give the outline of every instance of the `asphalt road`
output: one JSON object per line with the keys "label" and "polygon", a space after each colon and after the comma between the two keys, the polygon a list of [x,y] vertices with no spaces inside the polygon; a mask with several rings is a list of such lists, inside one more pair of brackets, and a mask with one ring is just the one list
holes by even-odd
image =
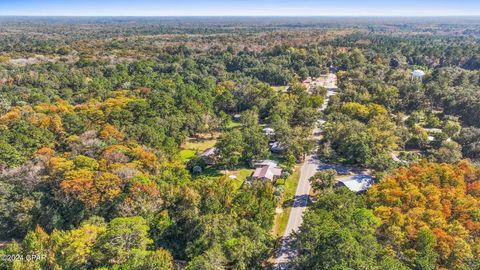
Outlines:
{"label": "asphalt road", "polygon": [[[279,250],[278,250],[273,269],[279,270],[288,269],[288,264],[295,255],[295,251],[291,248],[290,244],[292,240],[292,233],[298,230],[303,220],[303,215],[309,200],[310,185],[309,178],[313,176],[317,172],[324,169],[314,153],[306,157],[305,161],[301,168],[299,181],[297,187],[294,200],[286,228],[284,234],[282,244]],[[315,127],[312,137],[318,141],[321,137],[322,130],[319,127]],[[325,110],[328,104],[330,98],[329,97],[335,94],[333,91],[327,91],[327,96],[321,109],[321,111]],[[323,124],[324,120],[320,119],[318,122],[319,125]]]}
{"label": "asphalt road", "polygon": [[297,187],[293,204],[283,238],[282,245],[277,254],[277,258],[275,260],[275,264],[274,269],[288,269],[288,263],[290,262],[291,258],[295,256],[295,251],[291,249],[290,244],[292,240],[292,233],[298,230],[303,220],[303,214],[306,209],[309,199],[310,185],[309,178],[315,174],[319,169],[319,164],[318,159],[314,158],[314,156],[310,155],[306,159],[301,169],[299,181]]}

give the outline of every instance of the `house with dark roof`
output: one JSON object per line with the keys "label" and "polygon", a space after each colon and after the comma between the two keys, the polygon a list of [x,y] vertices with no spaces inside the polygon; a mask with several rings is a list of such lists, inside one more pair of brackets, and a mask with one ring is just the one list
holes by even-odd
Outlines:
{"label": "house with dark roof", "polygon": [[282,143],[280,142],[274,142],[269,144],[271,152],[274,153],[280,153],[284,151],[285,149]]}

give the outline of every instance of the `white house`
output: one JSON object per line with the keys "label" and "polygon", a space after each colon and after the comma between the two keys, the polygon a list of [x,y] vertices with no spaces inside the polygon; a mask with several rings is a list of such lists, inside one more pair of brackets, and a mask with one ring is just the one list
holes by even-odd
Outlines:
{"label": "white house", "polygon": [[353,175],[355,176],[351,176],[343,177],[338,179],[339,183],[338,182],[337,186],[344,186],[346,187],[353,192],[358,193],[358,192],[362,192],[368,189],[374,182],[372,176],[368,175]]}

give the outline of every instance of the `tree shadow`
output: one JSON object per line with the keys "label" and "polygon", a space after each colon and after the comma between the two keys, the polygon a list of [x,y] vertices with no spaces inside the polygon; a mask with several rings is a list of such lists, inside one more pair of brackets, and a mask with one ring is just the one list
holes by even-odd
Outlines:
{"label": "tree shadow", "polygon": [[309,195],[307,194],[302,194],[304,195],[296,196],[295,197],[293,201],[292,207],[294,208],[299,207],[306,207],[308,204],[309,199]]}

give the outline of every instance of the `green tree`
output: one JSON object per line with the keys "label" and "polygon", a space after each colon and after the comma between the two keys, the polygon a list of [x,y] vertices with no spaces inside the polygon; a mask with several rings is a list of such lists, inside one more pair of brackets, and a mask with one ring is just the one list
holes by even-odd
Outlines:
{"label": "green tree", "polygon": [[436,269],[436,263],[439,256],[435,251],[436,243],[436,238],[432,231],[428,229],[423,229],[419,231],[416,243],[416,250],[417,252],[415,260],[415,269],[422,270],[432,270]]}
{"label": "green tree", "polygon": [[263,132],[259,125],[253,125],[255,126],[245,127],[242,130],[242,135],[244,142],[243,158],[247,160],[255,160],[267,158],[269,154],[268,143],[268,138]]}
{"label": "green tree", "polygon": [[219,162],[231,168],[233,168],[238,165],[244,151],[244,147],[243,136],[241,132],[236,129],[227,132],[223,134],[217,142],[216,146],[219,152]]}
{"label": "green tree", "polygon": [[148,233],[149,227],[144,218],[138,216],[136,217],[116,218],[109,222],[105,233],[100,236],[97,244],[98,254],[103,262],[110,262],[121,263],[128,260],[136,254],[134,252],[145,251],[148,245],[152,244],[152,240],[148,238]]}
{"label": "green tree", "polygon": [[480,128],[470,127],[466,128],[463,128],[457,139],[458,143],[462,146],[462,152],[465,157],[469,158],[476,159],[480,158]]}
{"label": "green tree", "polygon": [[76,168],[79,169],[84,169],[92,171],[94,171],[98,170],[99,166],[98,162],[93,158],[88,157],[83,155],[79,155],[75,157],[73,161]]}
{"label": "green tree", "polygon": [[443,128],[443,132],[447,134],[450,137],[452,137],[459,133],[459,132],[461,128],[460,122],[459,124],[458,121],[456,121],[448,120],[445,124]]}
{"label": "green tree", "polygon": [[268,137],[264,133],[261,127],[258,123],[259,118],[258,114],[256,110],[249,110],[244,112],[242,116],[242,121],[243,125],[242,130],[243,145],[244,145],[242,156],[247,161],[258,159],[262,159],[267,157],[269,153],[268,144]]}
{"label": "green tree", "polygon": [[112,269],[125,270],[170,270],[174,269],[173,264],[173,258],[171,254],[168,250],[163,249],[159,249],[155,251],[143,251],[135,250],[127,261],[119,265],[115,265]]}
{"label": "green tree", "polygon": [[203,254],[192,259],[189,263],[186,269],[189,270],[222,270],[227,269],[227,260],[220,246],[217,245],[206,251],[204,254]]}
{"label": "green tree", "polygon": [[12,146],[3,140],[0,139],[0,164],[6,165],[8,167],[14,167],[20,165],[24,159],[18,151]]}
{"label": "green tree", "polygon": [[84,268],[92,265],[95,254],[94,247],[99,235],[105,232],[106,229],[106,225],[102,218],[93,217],[88,220],[83,222],[82,223],[79,228],[66,231],[54,231],[51,236],[51,240],[54,244],[56,253],[56,262],[64,269],[75,269]]}
{"label": "green tree", "polygon": [[435,150],[433,150],[433,155],[438,162],[449,163],[453,163],[461,159],[462,156],[461,147],[459,144],[453,141],[444,141],[441,146],[441,147]]}
{"label": "green tree", "polygon": [[335,169],[328,169],[330,170],[325,170],[318,172],[313,176],[309,179],[313,189],[317,191],[332,191],[335,186],[336,186],[337,182],[336,177],[337,173]]}

